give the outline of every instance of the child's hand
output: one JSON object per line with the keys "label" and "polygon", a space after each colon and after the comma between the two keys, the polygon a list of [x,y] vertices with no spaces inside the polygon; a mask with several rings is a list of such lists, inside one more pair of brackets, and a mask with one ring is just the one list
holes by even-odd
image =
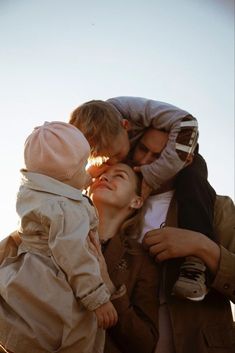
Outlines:
{"label": "child's hand", "polygon": [[92,178],[97,178],[106,171],[109,167],[107,164],[104,163],[100,165],[92,165],[87,169],[87,173],[89,173]]}
{"label": "child's hand", "polygon": [[108,302],[95,309],[95,313],[98,321],[98,327],[101,328],[106,329],[116,325],[118,318],[118,316],[116,310],[113,305],[109,300]]}

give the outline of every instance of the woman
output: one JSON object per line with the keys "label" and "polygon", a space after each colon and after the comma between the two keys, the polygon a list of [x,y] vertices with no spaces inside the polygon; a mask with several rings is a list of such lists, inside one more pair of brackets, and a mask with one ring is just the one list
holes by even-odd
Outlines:
{"label": "woman", "polygon": [[[137,177],[130,167],[123,164],[119,164],[114,166],[109,167],[105,173],[97,180],[91,188],[91,195],[94,203],[98,210],[100,221],[99,227],[100,237],[104,251],[104,255],[107,261],[108,273],[99,249],[96,252],[101,264],[103,278],[113,293],[112,297],[113,303],[118,313],[119,317],[118,323],[116,327],[108,332],[107,337],[105,352],[110,353],[118,352],[127,353],[135,352],[138,353],[149,353],[153,352],[157,338],[157,312],[158,308],[157,297],[158,269],[156,265],[142,249],[134,238],[138,234],[141,218],[141,212],[142,200],[137,191],[139,186]],[[6,254],[13,256],[17,251],[17,242],[3,241],[1,248],[3,256],[2,261],[0,255],[0,269]],[[5,317],[0,317],[0,333],[4,325]],[[2,302],[0,299],[0,316],[2,312]],[[57,352],[64,352],[62,346]],[[65,352],[74,353],[73,349]]]}
{"label": "woman", "polygon": [[[93,184],[90,191],[90,195],[97,208],[99,215],[99,234],[110,278],[117,289],[124,284],[126,288],[126,292],[112,301],[118,313],[118,322],[116,326],[107,331],[105,348],[105,352],[110,353],[122,352],[123,353],[143,353],[152,352],[156,344],[157,310],[157,294],[158,272],[156,264],[152,262],[148,254],[144,252],[141,245],[137,243],[136,238],[140,230],[142,218],[142,213],[140,209],[142,205],[142,199],[140,196],[140,183],[136,175],[130,167],[124,164],[117,164],[109,167],[107,171],[97,180]],[[102,264],[102,256],[100,255]]]}

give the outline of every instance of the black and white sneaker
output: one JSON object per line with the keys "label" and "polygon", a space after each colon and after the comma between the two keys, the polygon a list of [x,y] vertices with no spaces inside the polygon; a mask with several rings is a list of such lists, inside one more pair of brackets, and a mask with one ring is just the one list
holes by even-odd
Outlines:
{"label": "black and white sneaker", "polygon": [[185,298],[194,301],[199,301],[203,300],[205,296],[208,292],[208,289],[206,285],[206,277],[205,270],[206,272],[206,267],[202,260],[196,257],[186,257],[184,262],[180,268],[180,275],[173,288],[172,295],[174,295],[181,298]]}

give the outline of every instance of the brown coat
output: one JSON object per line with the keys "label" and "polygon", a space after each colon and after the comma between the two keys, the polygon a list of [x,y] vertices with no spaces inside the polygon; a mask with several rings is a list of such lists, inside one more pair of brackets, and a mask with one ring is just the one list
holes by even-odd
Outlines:
{"label": "brown coat", "polygon": [[124,284],[127,290],[126,294],[112,301],[118,313],[119,319],[117,325],[113,328],[107,331],[105,349],[105,353],[149,353],[153,352],[157,341],[158,303],[158,290],[159,276],[158,267],[144,250],[141,245],[133,241],[132,248],[137,250],[137,254],[130,253],[122,244],[121,239],[117,236],[111,239],[104,251],[104,254],[111,279],[117,288]]}
{"label": "brown coat", "polygon": [[[125,284],[127,290],[125,295],[112,301],[119,315],[119,320],[115,328],[107,332],[106,339],[105,353],[151,353],[154,349],[158,336],[157,330],[158,314],[158,294],[159,274],[158,267],[150,258],[148,254],[143,250],[141,246],[134,241],[131,248],[137,250],[137,254],[131,254],[122,244],[118,236],[110,240],[110,241],[104,252],[110,273],[111,279],[118,289],[119,285]],[[16,254],[21,241],[19,237],[17,237],[17,233],[14,233],[0,242],[0,264],[7,258],[14,258]],[[1,328],[5,327],[6,333],[11,327],[6,327],[6,323],[4,319],[0,324]],[[44,350],[34,349],[33,353],[45,353]],[[32,342],[27,338],[26,345],[33,347]],[[65,353],[70,353],[74,351],[68,349]],[[29,353],[27,347],[23,352]],[[5,332],[0,332],[3,336]],[[76,353],[81,353],[77,349]],[[20,342],[22,345],[22,336]]]}
{"label": "brown coat", "polygon": [[[171,290],[178,276],[180,259],[174,259],[166,262],[164,271],[165,283],[165,290],[173,331],[173,336],[176,353],[235,353],[235,329],[229,300],[235,302],[235,208],[232,200],[228,197],[218,196],[215,207],[215,232],[221,242],[221,257],[218,271],[215,277],[212,281],[210,290],[204,300],[199,302],[195,302],[178,299],[171,295]],[[173,201],[169,211],[167,225],[170,226],[176,226],[177,207]]]}

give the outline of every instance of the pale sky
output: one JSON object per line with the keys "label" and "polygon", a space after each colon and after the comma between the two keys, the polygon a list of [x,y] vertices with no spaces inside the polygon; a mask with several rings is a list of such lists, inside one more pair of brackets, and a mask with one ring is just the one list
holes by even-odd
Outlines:
{"label": "pale sky", "polygon": [[23,166],[22,157],[24,140],[36,125],[40,125],[45,121],[57,120],[68,121],[70,112],[81,103],[91,99],[104,99],[120,95],[140,96],[168,102],[187,110],[198,119],[200,134],[199,140],[201,153],[207,161],[209,172],[209,180],[219,194],[229,195],[234,201],[234,0],[99,0],[95,1],[67,0],[0,0],[0,77],[1,101],[0,106],[1,126],[0,153],[2,194],[0,208],[1,215],[0,230],[0,239],[17,227],[17,216],[15,212],[15,198],[19,183],[19,169]]}

